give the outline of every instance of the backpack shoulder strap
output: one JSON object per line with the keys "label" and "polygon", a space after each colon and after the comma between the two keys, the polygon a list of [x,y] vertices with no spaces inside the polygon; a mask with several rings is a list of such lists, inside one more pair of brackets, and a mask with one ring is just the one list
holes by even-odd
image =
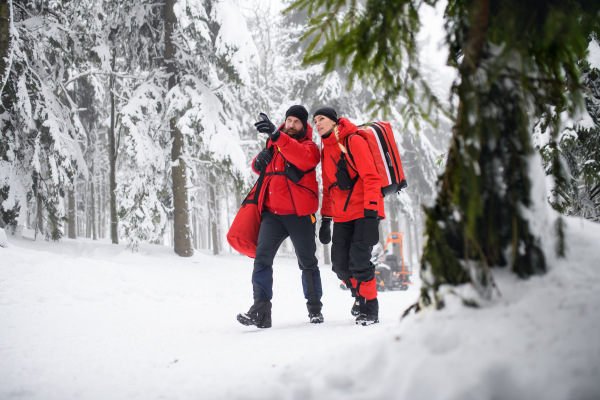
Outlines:
{"label": "backpack shoulder strap", "polygon": [[349,144],[350,138],[358,134],[357,132],[347,136],[345,139],[345,147],[347,151],[348,157],[349,155],[351,162],[352,160],[352,164],[348,163],[353,170],[358,173],[357,169],[353,166],[356,166],[356,164],[353,156],[351,152]]}

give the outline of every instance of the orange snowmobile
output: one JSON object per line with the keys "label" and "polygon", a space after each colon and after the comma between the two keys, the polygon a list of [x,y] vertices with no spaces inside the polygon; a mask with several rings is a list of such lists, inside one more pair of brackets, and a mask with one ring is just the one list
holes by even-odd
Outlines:
{"label": "orange snowmobile", "polygon": [[[393,290],[399,290],[406,291],[410,285],[414,284],[409,280],[413,272],[412,267],[405,264],[402,243],[403,232],[393,232],[388,235],[385,246],[382,252],[377,252],[372,255],[371,262],[376,265],[375,275],[378,291]],[[388,254],[388,245],[392,243],[398,243],[400,247],[401,263],[399,263],[396,255],[392,254]],[[348,289],[342,281],[339,286],[344,290]]]}
{"label": "orange snowmobile", "polygon": [[[377,258],[375,275],[377,284],[377,291],[392,290],[407,290],[412,283],[410,279],[413,272],[412,267],[405,264],[403,252],[402,240],[404,232],[393,232],[388,235],[382,255],[376,254],[374,258]],[[393,254],[388,254],[388,245],[396,243],[400,246],[401,259],[399,263],[397,256]]]}

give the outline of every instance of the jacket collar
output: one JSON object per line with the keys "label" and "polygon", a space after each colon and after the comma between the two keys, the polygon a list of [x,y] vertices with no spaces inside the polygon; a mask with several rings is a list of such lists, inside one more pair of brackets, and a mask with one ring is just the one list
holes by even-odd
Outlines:
{"label": "jacket collar", "polygon": [[344,118],[339,118],[338,121],[338,129],[339,137],[340,141],[350,135],[357,132],[357,128],[355,124],[351,123],[348,119]]}
{"label": "jacket collar", "polygon": [[[344,118],[338,118],[338,126],[339,140],[341,144],[345,138],[350,135],[357,132],[357,128],[355,124],[351,123],[348,119]],[[333,145],[337,143],[337,141],[334,133],[333,132],[326,138],[322,138],[322,142],[325,144],[329,144]]]}

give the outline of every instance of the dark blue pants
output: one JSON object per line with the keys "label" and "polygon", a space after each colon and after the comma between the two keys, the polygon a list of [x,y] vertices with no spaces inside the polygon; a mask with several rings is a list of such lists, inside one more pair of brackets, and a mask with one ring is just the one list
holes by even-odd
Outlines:
{"label": "dark blue pants", "polygon": [[298,217],[294,214],[290,215],[278,215],[265,210],[262,214],[262,221],[259,234],[252,278],[254,297],[255,301],[270,301],[273,295],[272,291],[273,283],[273,271],[272,267],[274,258],[282,242],[289,236],[293,244],[298,260],[299,267],[302,272],[302,284],[309,312],[320,312],[322,305],[321,301],[322,289],[320,273],[316,256],[315,227],[310,215]]}

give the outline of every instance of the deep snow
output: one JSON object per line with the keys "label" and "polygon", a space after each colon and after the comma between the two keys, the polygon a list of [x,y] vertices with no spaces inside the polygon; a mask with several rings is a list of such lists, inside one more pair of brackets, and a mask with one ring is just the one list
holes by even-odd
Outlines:
{"label": "deep snow", "polygon": [[[400,322],[400,314],[418,297],[418,284],[406,292],[381,292],[381,324],[367,327],[356,326],[350,313],[351,301],[348,291],[342,291],[328,266],[322,266],[325,324],[309,325],[295,258],[276,258],[273,316],[273,328],[265,330],[239,325],[234,316],[250,307],[252,260],[235,255],[212,256],[200,252],[188,259],[178,258],[169,247],[143,244],[135,255],[122,246],[82,239],[52,243],[8,236],[9,247],[0,249],[0,399],[273,399],[600,399],[600,297],[597,290],[600,283],[600,225],[567,218],[569,259],[558,261],[549,256],[549,273],[523,281],[502,270],[493,271],[502,296],[497,296],[477,309],[464,307],[456,296],[448,295],[446,309],[411,315]],[[469,286],[458,290],[469,297]]]}

